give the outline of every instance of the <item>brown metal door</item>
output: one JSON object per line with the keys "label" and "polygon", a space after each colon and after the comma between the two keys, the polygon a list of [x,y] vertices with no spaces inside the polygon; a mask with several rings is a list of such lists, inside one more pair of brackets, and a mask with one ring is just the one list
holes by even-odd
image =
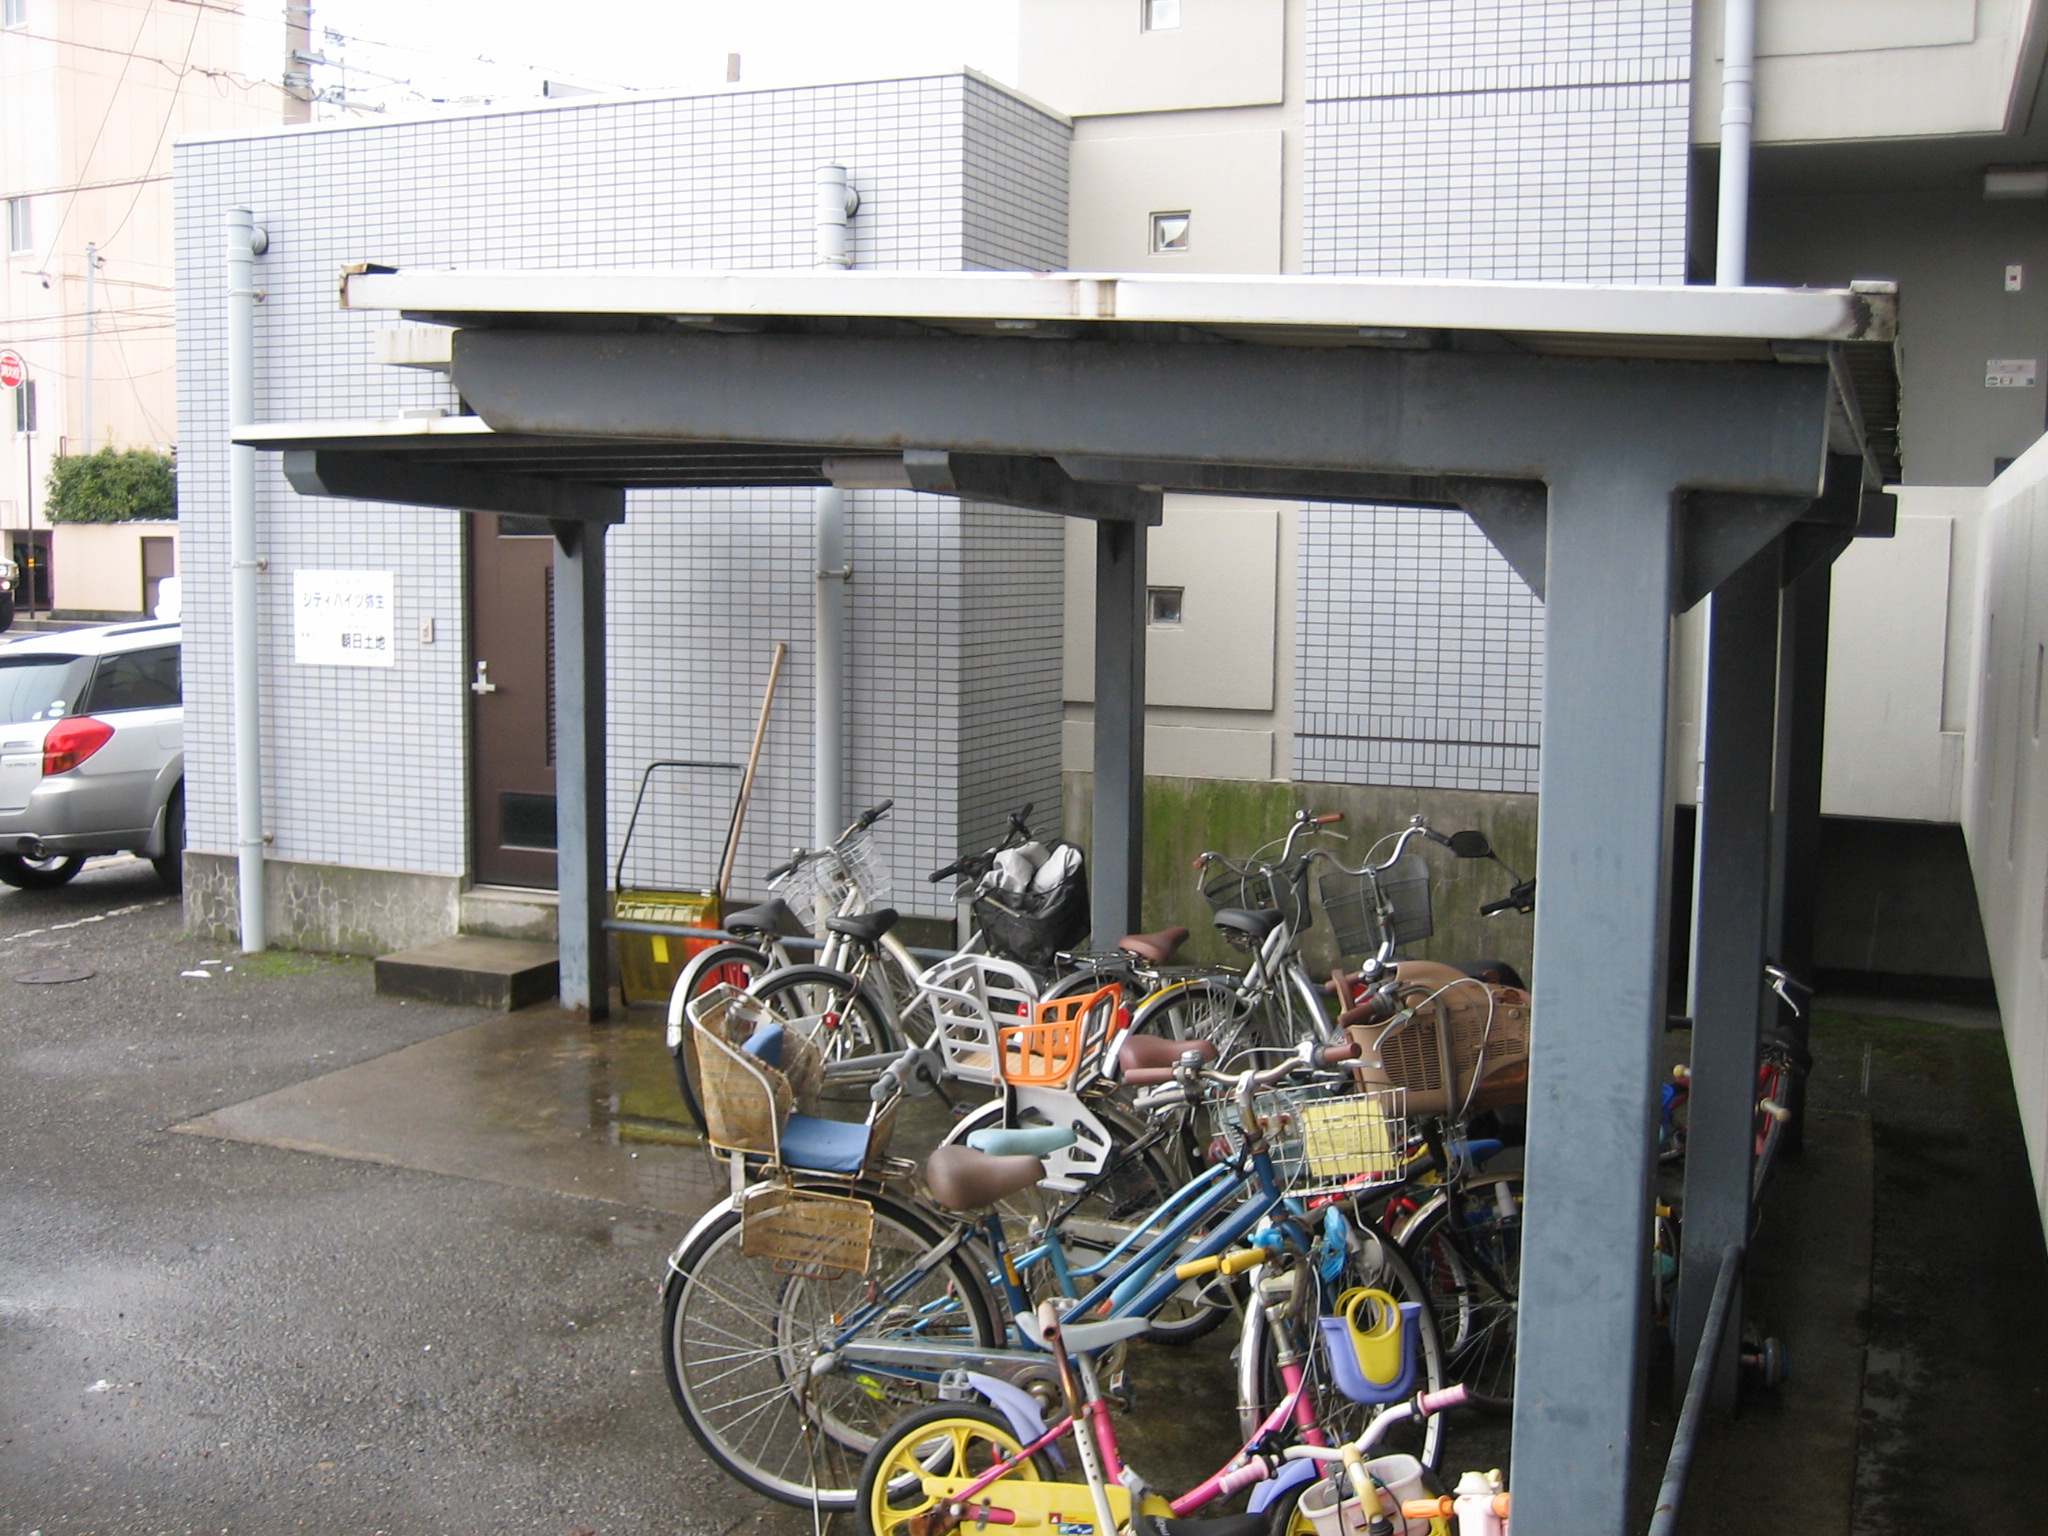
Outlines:
{"label": "brown metal door", "polygon": [[469,596],[473,830],[476,882],[553,889],[557,886],[553,697],[553,540],[545,520],[473,513],[466,520],[470,531]]}
{"label": "brown metal door", "polygon": [[145,537],[140,538],[143,596],[142,611],[146,617],[154,617],[160,598],[161,581],[175,575],[175,541],[169,537]]}

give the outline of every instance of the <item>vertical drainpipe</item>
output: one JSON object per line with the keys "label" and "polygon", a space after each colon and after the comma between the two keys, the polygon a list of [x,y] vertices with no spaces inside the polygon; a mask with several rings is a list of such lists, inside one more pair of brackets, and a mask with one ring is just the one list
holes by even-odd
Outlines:
{"label": "vertical drainpipe", "polygon": [[[229,449],[231,534],[231,622],[234,710],[233,719],[240,944],[246,954],[267,948],[260,720],[258,572],[254,448],[231,443]],[[249,207],[233,207],[227,214],[228,366],[228,414],[230,433],[251,421],[254,414],[254,260],[268,245],[264,232],[254,226]]]}
{"label": "vertical drainpipe", "polygon": [[[847,584],[852,576],[846,549],[843,492],[834,486],[814,491],[814,733],[815,751],[813,844],[825,848],[843,830],[845,803],[843,772],[846,672]],[[815,171],[816,209],[814,265],[823,268],[851,268],[848,222],[860,203],[841,164],[826,164]]]}
{"label": "vertical drainpipe", "polygon": [[1721,132],[1715,285],[1727,287],[1745,285],[1750,193],[1751,152],[1754,106],[1756,0],[1726,0],[1724,19]]}

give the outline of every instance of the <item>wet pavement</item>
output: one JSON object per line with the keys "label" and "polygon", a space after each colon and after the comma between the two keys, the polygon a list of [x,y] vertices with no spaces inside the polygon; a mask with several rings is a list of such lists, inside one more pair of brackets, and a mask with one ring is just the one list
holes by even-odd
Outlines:
{"label": "wet pavement", "polygon": [[[680,1425],[660,1376],[658,1291],[665,1255],[719,1185],[679,1115],[655,1016],[591,1030],[544,1008],[510,1016],[374,997],[367,963],[283,954],[247,958],[180,934],[178,906],[138,861],[113,861],[55,892],[0,895],[0,1534],[148,1532],[703,1532],[798,1536],[809,1516],[749,1497],[704,1460]],[[1999,1037],[1979,1016],[1915,1024],[1836,1013],[1817,1028],[1813,1151],[1773,1193],[1779,1278],[1756,1281],[1767,1323],[1795,1342],[1795,1384],[1710,1436],[1690,1527],[1705,1531],[2039,1530],[2048,1464],[2034,1449],[2047,1425],[2048,1330],[2035,1303],[2048,1276]],[[1231,1438],[1228,1328],[1190,1350],[1134,1349],[1133,1459],[1162,1482],[1213,1464]],[[1474,1424],[1452,1445],[1453,1466],[1497,1464],[1505,1434]],[[13,978],[65,968],[91,977],[31,985]],[[1651,1442],[1671,1417],[1653,1404]]]}

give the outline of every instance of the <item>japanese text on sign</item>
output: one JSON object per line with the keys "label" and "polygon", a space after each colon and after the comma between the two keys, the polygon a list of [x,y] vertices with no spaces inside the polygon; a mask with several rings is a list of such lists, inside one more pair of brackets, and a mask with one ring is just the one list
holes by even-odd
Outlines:
{"label": "japanese text on sign", "polygon": [[298,665],[391,667],[394,663],[393,615],[394,574],[390,572],[301,570],[293,574],[294,660]]}

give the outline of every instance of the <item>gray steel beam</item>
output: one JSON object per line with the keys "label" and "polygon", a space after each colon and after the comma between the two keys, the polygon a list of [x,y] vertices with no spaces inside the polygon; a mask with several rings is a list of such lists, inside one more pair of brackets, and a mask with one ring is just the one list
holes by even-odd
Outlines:
{"label": "gray steel beam", "polygon": [[551,479],[541,475],[514,475],[432,461],[353,451],[288,450],[282,455],[284,476],[299,494],[543,517],[619,521],[624,515],[624,491],[617,486]]}
{"label": "gray steel beam", "polygon": [[[1823,753],[1833,564],[1823,559],[1789,581],[1781,595],[1780,722],[1776,777],[1770,943],[1777,964],[1808,986],[1814,982]],[[1777,1144],[1779,1158],[1797,1156],[1804,1143],[1804,1080],[1795,1073],[1791,1083],[1788,1121]],[[1804,1049],[1810,1036],[1807,1017],[1776,1003],[1774,1022]]]}
{"label": "gray steel beam", "polygon": [[1534,972],[1535,987],[1514,1430],[1515,1526],[1525,1536],[1621,1536],[1627,1523],[1630,1464],[1640,1422],[1653,1152],[1653,1087],[1664,1014],[1669,809],[1665,781],[1671,597],[1676,575],[1678,477],[1651,440],[1629,453],[1615,445],[1553,481],[1548,533],[1545,688]]}
{"label": "gray steel beam", "polygon": [[1424,352],[1189,343],[827,337],[801,335],[619,334],[463,329],[454,338],[454,383],[493,430],[716,442],[799,443],[850,454],[929,449],[1036,457],[1100,457],[1551,481],[1586,456],[1589,438],[1614,444],[1685,443],[1685,488],[1812,496],[1820,486],[1832,382],[1825,367],[1772,364],[1690,364],[1500,353]]}
{"label": "gray steel beam", "polygon": [[1123,936],[1140,930],[1143,862],[1147,527],[1143,522],[1097,522],[1093,820],[1091,868],[1092,934],[1096,948],[1108,950]]}
{"label": "gray steel beam", "polygon": [[[1691,977],[1693,1033],[1684,1190],[1683,1253],[1674,1315],[1675,1391],[1683,1395],[1701,1339],[1723,1250],[1746,1245],[1749,1237],[1758,1037],[1765,995],[1763,974],[1772,849],[1771,809],[1776,703],[1780,551],[1775,545],[1757,555],[1714,592],[1710,600],[1703,785],[1697,833]],[[1740,1330],[1726,1330],[1721,1337],[1710,1402],[1719,1409],[1733,1406]]]}
{"label": "gray steel beam", "polygon": [[605,522],[556,520],[554,560],[554,669],[555,675],[558,911],[561,1005],[573,1015],[594,1022],[609,1017],[608,916],[606,783]]}

